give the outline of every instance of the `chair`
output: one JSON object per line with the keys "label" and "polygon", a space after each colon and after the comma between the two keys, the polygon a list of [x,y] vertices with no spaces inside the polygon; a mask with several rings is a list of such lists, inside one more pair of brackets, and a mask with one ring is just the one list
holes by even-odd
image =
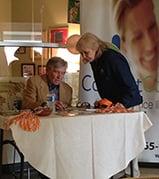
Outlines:
{"label": "chair", "polygon": [[130,163],[130,176],[133,177],[134,176],[133,165],[133,159]]}
{"label": "chair", "polygon": [[3,140],[3,129],[0,129],[0,178],[2,178],[2,162],[3,150],[3,146],[7,144],[8,144],[14,147],[15,151],[16,150],[20,157],[20,177],[18,178],[23,179],[24,169],[24,156],[17,146],[14,140]]}

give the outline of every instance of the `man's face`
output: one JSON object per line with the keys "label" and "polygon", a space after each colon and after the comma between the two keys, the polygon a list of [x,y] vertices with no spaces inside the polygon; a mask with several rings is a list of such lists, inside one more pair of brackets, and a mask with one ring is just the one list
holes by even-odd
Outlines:
{"label": "man's face", "polygon": [[66,68],[68,67],[65,66],[63,67],[55,68],[47,69],[46,73],[50,82],[55,85],[59,85],[60,83],[63,79],[66,72]]}
{"label": "man's face", "polygon": [[128,12],[126,13],[125,22],[125,42],[123,43],[125,52],[128,57],[129,58],[133,60],[135,64],[139,69],[140,70],[146,72],[151,72],[156,70],[157,69],[158,51],[157,53],[158,39],[159,41],[158,34],[158,29],[154,12],[153,13],[153,8],[152,1],[150,0],[144,0],[141,2],[135,7]]}

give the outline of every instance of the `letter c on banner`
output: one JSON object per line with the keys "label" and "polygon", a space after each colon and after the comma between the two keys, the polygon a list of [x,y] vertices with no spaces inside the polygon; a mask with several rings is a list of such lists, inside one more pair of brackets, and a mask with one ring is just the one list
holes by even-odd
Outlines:
{"label": "letter c on banner", "polygon": [[[85,75],[82,80],[82,86],[85,91],[90,91],[91,90],[90,86],[89,88],[86,88],[86,84],[85,81],[87,78],[91,78],[91,75]],[[88,83],[87,82],[87,84],[88,84]]]}
{"label": "letter c on banner", "polygon": [[94,91],[98,91],[96,86],[96,82],[94,81],[93,80],[92,87]]}
{"label": "letter c on banner", "polygon": [[94,80],[91,84],[91,86],[89,86],[87,85],[91,83],[86,82],[86,80],[91,80],[92,76],[91,78],[91,75],[85,75],[82,80],[82,88],[86,91],[91,91],[92,88],[93,91],[97,91],[96,84]]}

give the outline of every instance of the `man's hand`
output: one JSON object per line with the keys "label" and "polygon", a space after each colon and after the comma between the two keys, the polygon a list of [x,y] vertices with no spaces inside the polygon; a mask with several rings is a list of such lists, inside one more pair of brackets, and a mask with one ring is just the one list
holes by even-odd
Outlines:
{"label": "man's hand", "polygon": [[55,104],[56,110],[60,110],[61,111],[66,109],[67,105],[65,104],[61,101],[55,101]]}

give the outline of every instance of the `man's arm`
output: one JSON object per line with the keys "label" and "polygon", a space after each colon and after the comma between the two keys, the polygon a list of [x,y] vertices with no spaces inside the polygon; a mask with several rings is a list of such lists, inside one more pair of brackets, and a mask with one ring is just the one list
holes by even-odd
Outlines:
{"label": "man's arm", "polygon": [[32,77],[27,80],[26,88],[24,90],[23,99],[22,108],[25,109],[33,109],[38,106],[40,105],[40,101],[37,101],[37,91],[35,82],[34,77],[33,79]]}

